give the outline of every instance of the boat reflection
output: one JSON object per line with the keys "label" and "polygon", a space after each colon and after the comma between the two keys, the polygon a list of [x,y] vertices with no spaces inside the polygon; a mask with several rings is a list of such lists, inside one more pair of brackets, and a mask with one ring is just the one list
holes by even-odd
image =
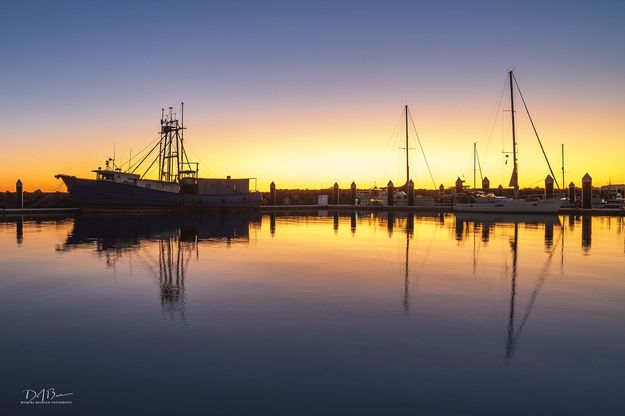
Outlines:
{"label": "boat reflection", "polygon": [[[249,229],[260,224],[260,217],[247,214],[231,215],[197,216],[81,216],[76,218],[71,232],[64,243],[56,250],[67,251],[81,247],[92,247],[97,254],[104,256],[107,265],[114,268],[117,260],[124,255],[136,255],[159,283],[162,312],[170,318],[180,317],[183,321],[185,317],[185,302],[184,291],[185,277],[191,257],[199,258],[199,242],[206,243],[232,244],[249,242]],[[154,252],[154,242],[156,246],[156,256]]]}

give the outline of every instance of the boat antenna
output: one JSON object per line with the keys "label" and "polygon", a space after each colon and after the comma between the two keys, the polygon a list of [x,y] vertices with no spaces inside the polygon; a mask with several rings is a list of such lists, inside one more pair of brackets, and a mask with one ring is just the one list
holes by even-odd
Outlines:
{"label": "boat antenna", "polygon": [[514,99],[513,76],[513,72],[511,69],[509,72],[510,98],[511,106],[512,139],[513,141],[513,171],[510,183],[510,185],[514,187],[514,198],[518,199],[519,194],[518,175],[518,164],[516,150],[516,142],[515,119]]}

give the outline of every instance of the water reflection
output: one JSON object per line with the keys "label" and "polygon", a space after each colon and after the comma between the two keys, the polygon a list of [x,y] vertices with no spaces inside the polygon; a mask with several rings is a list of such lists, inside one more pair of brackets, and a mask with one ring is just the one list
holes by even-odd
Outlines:
{"label": "water reflection", "polygon": [[592,217],[588,215],[584,215],[582,218],[582,242],[581,242],[583,250],[586,254],[590,250],[592,242]]}
{"label": "water reflection", "polygon": [[[117,260],[124,256],[135,256],[149,270],[159,283],[161,303],[163,314],[171,318],[180,317],[183,321],[185,317],[185,277],[191,257],[199,258],[199,242],[210,243],[224,243],[228,246],[235,243],[248,242],[251,225],[260,223],[260,216],[240,214],[236,215],[191,216],[77,216],[72,230],[65,242],[56,250],[63,252],[82,247],[92,247],[97,254],[104,257],[107,265],[114,268]],[[152,243],[157,243],[155,258]]]}
{"label": "water reflection", "polygon": [[[0,324],[8,335],[2,340],[6,356],[17,357],[5,365],[1,391],[13,392],[44,379],[76,391],[82,403],[102,406],[101,391],[109,391],[125,403],[165,390],[172,399],[157,410],[173,410],[190,391],[213,402],[219,413],[246,414],[234,392],[245,397],[264,414],[278,414],[284,409],[273,407],[276,390],[300,404],[309,400],[311,391],[324,400],[323,406],[315,399],[308,414],[324,413],[326,403],[339,404],[338,413],[383,414],[396,405],[409,414],[416,413],[414,391],[419,391],[419,409],[428,414],[491,414],[504,407],[509,414],[527,415],[539,407],[547,414],[592,414],[597,402],[606,404],[603,410],[623,409],[618,389],[624,358],[625,338],[618,324],[625,318],[624,242],[625,228],[622,218],[483,216],[426,215],[406,213],[330,212],[299,214],[279,212],[253,216],[175,217],[171,216],[83,217],[58,221],[13,218],[0,221],[0,294]],[[207,401],[184,400],[190,413],[201,413]],[[78,391],[86,368],[99,377]],[[554,379],[566,379],[566,389],[551,389]],[[162,360],[170,351],[185,351],[173,360]],[[301,414],[294,403],[283,413]],[[146,402],[140,402],[134,414],[145,410]],[[597,398],[590,405],[577,396]],[[474,409],[467,410],[467,403],[478,403]],[[600,414],[623,414],[615,410]]]}
{"label": "water reflection", "polygon": [[[536,301],[547,278],[555,253],[560,252],[561,273],[564,263],[565,227],[558,216],[465,214],[452,215],[438,214],[430,216],[398,212],[379,213],[357,212],[340,213],[336,211],[321,213],[321,217],[307,216],[294,216],[288,213],[271,213],[265,216],[272,238],[276,233],[276,228],[287,226],[293,220],[318,223],[326,217],[331,217],[331,228],[337,236],[342,220],[348,221],[351,234],[355,236],[359,223],[368,222],[370,227],[384,227],[390,239],[397,233],[403,236],[404,242],[401,277],[402,281],[401,303],[403,312],[409,314],[411,307],[411,279],[425,271],[435,233],[431,234],[426,247],[418,251],[423,261],[417,266],[411,258],[415,227],[428,224],[436,230],[454,227],[454,240],[458,243],[471,242],[471,270],[473,278],[479,278],[480,252],[488,244],[497,230],[513,230],[508,242],[511,268],[506,260],[499,265],[503,274],[508,276],[510,284],[508,304],[505,355],[505,362],[510,363],[516,349],[520,335],[527,324]],[[170,317],[185,318],[185,280],[190,259],[200,257],[200,243],[224,243],[228,246],[235,243],[250,242],[250,229],[259,229],[262,223],[260,215],[234,215],[194,216],[80,216],[74,219],[73,227],[63,244],[57,247],[58,252],[67,252],[79,247],[91,247],[96,254],[103,257],[108,267],[115,268],[116,262],[124,256],[135,256],[159,283],[162,312]],[[522,317],[518,320],[519,249],[520,226],[529,229],[543,228],[543,242],[547,257],[543,266],[536,276],[534,286],[524,307]],[[573,232],[577,224],[581,224],[581,238],[583,253],[587,255],[592,243],[592,216],[568,216],[568,231]],[[15,217],[16,242],[20,245],[24,242],[24,218]],[[617,218],[617,233],[623,231],[623,219]],[[446,221],[446,216],[455,220],[453,225]],[[612,224],[608,218],[608,228]],[[556,229],[560,233],[555,237]]]}
{"label": "water reflection", "polygon": [[21,245],[23,241],[23,216],[19,216],[16,221],[16,241],[18,245]]}
{"label": "water reflection", "polygon": [[[557,244],[554,248],[554,227],[558,226],[562,238],[558,243],[563,242],[564,232],[558,216],[520,215],[509,214],[501,215],[471,214],[456,214],[456,238],[462,240],[463,234],[457,231],[465,229],[464,224],[473,224],[473,274],[476,270],[478,252],[475,247],[475,237],[480,227],[482,231],[482,242],[487,243],[490,237],[490,230],[498,225],[513,224],[513,232],[509,239],[509,244],[511,256],[510,285],[509,308],[506,341],[504,360],[508,365],[511,361],[517,346],[519,338],[528,321],[537,298],[544,284],[551,265],[553,256],[557,248]],[[544,265],[537,277],[536,282],[527,303],[519,324],[514,323],[517,304],[518,269],[519,259],[519,227],[522,223],[526,227],[544,226],[544,245],[548,255]],[[507,269],[504,262],[504,271]],[[563,263],[563,250],[561,253]]]}

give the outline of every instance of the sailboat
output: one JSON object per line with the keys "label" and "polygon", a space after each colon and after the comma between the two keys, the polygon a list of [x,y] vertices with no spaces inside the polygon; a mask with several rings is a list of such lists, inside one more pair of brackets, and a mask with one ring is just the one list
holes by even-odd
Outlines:
{"label": "sailboat", "polygon": [[513,170],[509,186],[512,186],[514,190],[514,197],[497,196],[491,193],[481,194],[467,195],[468,201],[455,201],[453,207],[455,212],[507,213],[557,213],[562,205],[560,199],[519,198],[518,171],[518,164],[516,146],[515,115],[514,102],[514,78],[513,71],[509,71],[511,114],[513,157]]}
{"label": "sailboat", "polygon": [[[414,183],[410,176],[409,151],[415,149],[409,147],[409,121],[412,122],[413,128],[422,153],[424,157],[425,163],[431,178],[432,174],[415,127],[408,105],[404,105],[405,138],[405,147],[399,147],[406,152],[405,153],[406,182],[402,185],[394,189],[393,194],[393,205],[398,206],[433,206],[435,203],[435,199],[428,196],[416,195],[414,189]],[[385,200],[388,201],[388,194]],[[432,177],[432,181],[435,187],[434,181]]]}

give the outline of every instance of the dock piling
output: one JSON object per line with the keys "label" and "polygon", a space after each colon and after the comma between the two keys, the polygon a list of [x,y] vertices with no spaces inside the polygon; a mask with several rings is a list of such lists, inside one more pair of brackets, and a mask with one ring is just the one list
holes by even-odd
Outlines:
{"label": "dock piling", "polygon": [[582,209],[592,209],[592,178],[587,172],[582,179]]}
{"label": "dock piling", "polygon": [[22,209],[24,208],[23,199],[23,185],[20,179],[18,179],[16,183],[16,189],[17,205],[17,209]]}
{"label": "dock piling", "polygon": [[414,183],[412,179],[410,179],[407,184],[408,204],[408,206],[414,206]]}
{"label": "dock piling", "polygon": [[276,186],[274,182],[272,181],[270,185],[270,204],[274,206],[278,205],[277,204],[276,191]]}
{"label": "dock piling", "polygon": [[333,202],[335,205],[339,205],[340,200],[339,199],[339,186],[337,182],[335,182],[335,183],[333,186]]}
{"label": "dock piling", "polygon": [[572,205],[570,206],[574,206],[575,202],[575,186],[573,182],[572,181],[569,185],[569,194],[568,192],[569,203]]}
{"label": "dock piling", "polygon": [[350,188],[351,190],[351,205],[357,205],[356,200],[356,193],[357,187],[354,181],[353,181]]}
{"label": "dock piling", "polygon": [[393,206],[394,198],[394,185],[392,181],[390,179],[387,185],[387,206]]}
{"label": "dock piling", "polygon": [[457,194],[462,193],[463,189],[463,183],[462,179],[458,177],[455,183],[455,190]]}
{"label": "dock piling", "polygon": [[551,175],[547,175],[545,179],[545,199],[552,199],[554,196],[554,180]]}
{"label": "dock piling", "polygon": [[490,186],[490,182],[488,178],[486,177],[484,177],[482,181],[482,190],[485,192],[489,192]]}

